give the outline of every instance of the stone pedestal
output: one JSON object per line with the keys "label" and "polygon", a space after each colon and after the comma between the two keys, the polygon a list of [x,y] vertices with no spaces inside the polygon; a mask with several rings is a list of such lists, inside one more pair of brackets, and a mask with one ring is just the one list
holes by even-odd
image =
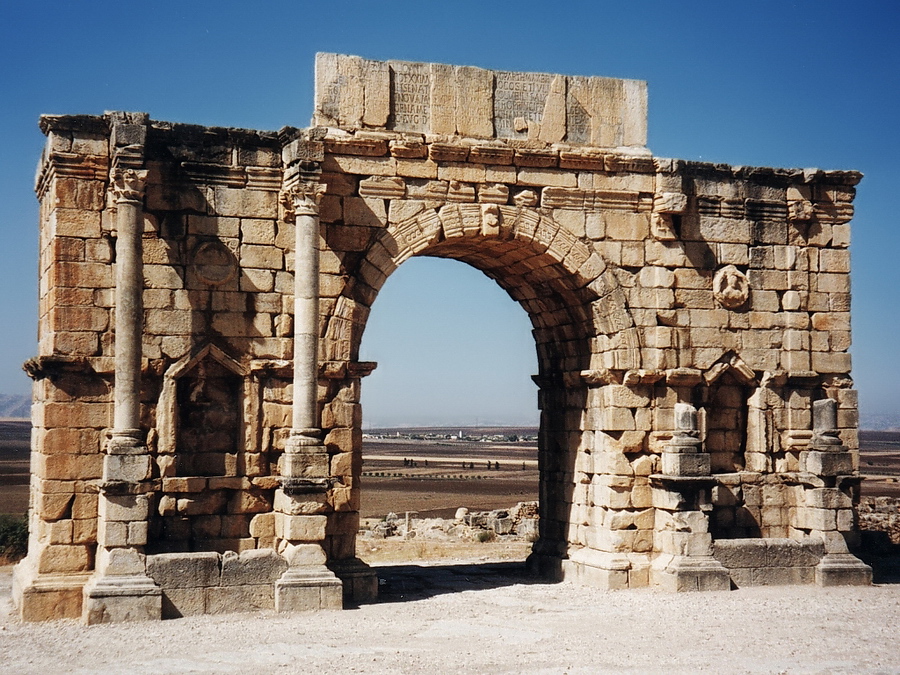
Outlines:
{"label": "stone pedestal", "polygon": [[853,585],[872,585],[872,568],[851,553],[839,554],[828,553],[822,558],[815,571],[816,584],[823,587],[830,586]]}
{"label": "stone pedestal", "polygon": [[357,558],[339,561],[329,564],[329,567],[341,581],[343,585],[343,597],[346,602],[354,604],[361,604],[375,601],[378,596],[378,580],[377,573],[367,564]]}
{"label": "stone pedestal", "polygon": [[343,583],[326,565],[326,555],[320,543],[313,543],[314,537],[307,535],[307,543],[285,543],[281,556],[288,562],[288,568],[275,583],[275,609],[279,612],[316,610],[323,609],[341,609],[343,605]]}
{"label": "stone pedestal", "polygon": [[101,547],[98,551],[95,574],[84,587],[83,594],[82,621],[88,625],[131,621],[158,620],[162,618],[162,593],[160,588],[146,573],[145,556],[132,547],[108,549]]}
{"label": "stone pedestal", "polygon": [[162,591],[147,575],[106,575],[91,580],[84,588],[83,613],[83,622],[89,625],[97,624],[152,620],[160,620],[162,616]]}
{"label": "stone pedestal", "polygon": [[19,619],[26,622],[51,620],[64,618],[69,619],[81,618],[82,613],[83,589],[90,577],[90,573],[51,573],[39,574],[33,563],[33,559],[30,555],[18,563],[13,570],[12,587],[12,597]]}
{"label": "stone pedestal", "polygon": [[304,611],[328,609],[343,609],[343,585],[340,579],[324,565],[316,565],[300,566],[289,568],[275,584],[275,609],[279,612]]}
{"label": "stone pedestal", "polygon": [[727,569],[712,556],[712,538],[709,532],[709,514],[712,508],[710,492],[716,481],[711,475],[709,454],[701,452],[696,409],[691,404],[677,403],[675,407],[675,430],[662,455],[663,474],[651,476],[651,484],[654,489],[654,506],[664,515],[667,511],[677,524],[676,531],[656,531],[654,548],[661,553],[650,566],[650,584],[675,592],[717,590],[730,590],[731,582]]}

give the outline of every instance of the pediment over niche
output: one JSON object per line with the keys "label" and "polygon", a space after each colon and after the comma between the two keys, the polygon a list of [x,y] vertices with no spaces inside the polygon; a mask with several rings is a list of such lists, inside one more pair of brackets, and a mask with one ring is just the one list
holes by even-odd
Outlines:
{"label": "pediment over niche", "polygon": [[214,345],[207,344],[175,363],[166,371],[158,407],[159,455],[175,455],[175,475],[233,475],[237,453],[245,447],[246,423],[244,412],[247,388],[252,386],[249,369]]}

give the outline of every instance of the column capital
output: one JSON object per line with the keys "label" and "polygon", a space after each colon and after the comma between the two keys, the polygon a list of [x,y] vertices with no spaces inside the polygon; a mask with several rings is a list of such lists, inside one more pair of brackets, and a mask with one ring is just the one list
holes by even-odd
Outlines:
{"label": "column capital", "polygon": [[317,216],[320,201],[326,189],[326,185],[309,183],[298,183],[290,187],[283,189],[280,195],[280,200],[285,212],[285,220],[289,222],[295,220],[296,216]]}
{"label": "column capital", "polygon": [[129,168],[115,167],[110,174],[110,188],[116,203],[142,203],[146,186],[148,171]]}

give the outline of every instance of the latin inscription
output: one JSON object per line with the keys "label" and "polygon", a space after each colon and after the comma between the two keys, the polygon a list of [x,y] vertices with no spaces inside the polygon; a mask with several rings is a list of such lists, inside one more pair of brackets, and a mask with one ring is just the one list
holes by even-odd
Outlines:
{"label": "latin inscription", "polygon": [[567,130],[566,140],[570,143],[588,144],[591,140],[591,117],[575,97],[570,92],[567,97],[566,106]]}
{"label": "latin inscription", "polygon": [[553,76],[546,74],[522,73],[499,71],[495,73],[494,112],[494,124],[497,137],[516,138],[527,138],[527,129],[516,128],[515,119],[520,118],[529,121],[540,123],[542,119]]}
{"label": "latin inscription", "polygon": [[326,88],[319,101],[319,109],[322,114],[334,120],[340,120],[340,106],[341,90],[345,79],[343,76],[337,75],[334,80],[328,83]]}
{"label": "latin inscription", "polygon": [[430,75],[428,65],[402,62],[391,62],[391,119],[388,127],[402,131],[428,132],[430,117]]}

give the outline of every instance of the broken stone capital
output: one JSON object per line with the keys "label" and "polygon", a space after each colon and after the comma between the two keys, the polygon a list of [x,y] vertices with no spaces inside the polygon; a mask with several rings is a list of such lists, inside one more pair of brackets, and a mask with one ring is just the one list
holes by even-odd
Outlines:
{"label": "broken stone capital", "polygon": [[837,428],[837,403],[834,399],[826,398],[813,402],[813,432],[809,447],[813,449],[827,451],[839,451],[844,450]]}

